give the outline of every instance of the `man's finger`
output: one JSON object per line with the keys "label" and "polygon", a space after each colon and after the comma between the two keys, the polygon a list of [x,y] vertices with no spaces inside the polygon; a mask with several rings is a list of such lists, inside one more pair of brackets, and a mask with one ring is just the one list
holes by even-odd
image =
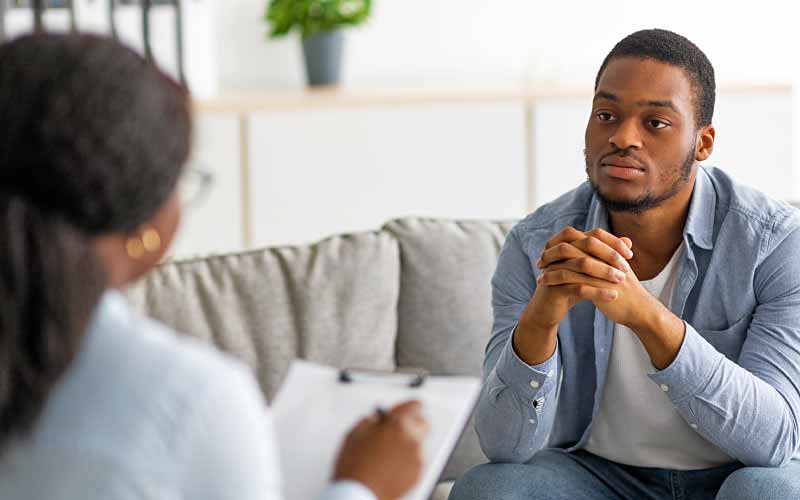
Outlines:
{"label": "man's finger", "polygon": [[594,287],[584,284],[568,284],[557,287],[566,291],[570,294],[584,300],[588,300],[594,302],[610,302],[616,300],[618,296],[618,292],[615,290]]}
{"label": "man's finger", "polygon": [[579,273],[611,283],[622,283],[626,277],[625,273],[595,258],[585,256],[550,265],[547,267],[547,271],[554,271],[564,269]]}
{"label": "man's finger", "polygon": [[633,258],[633,253],[631,249],[632,243],[630,239],[626,237],[620,238],[608,232],[601,228],[596,228],[587,232],[585,235],[595,237],[616,251],[621,255],[627,259]]}
{"label": "man's finger", "polygon": [[554,263],[583,257],[589,257],[586,253],[571,243],[562,242],[544,251],[540,259],[537,263],[537,267],[541,269],[549,266]]}
{"label": "man's finger", "polygon": [[631,270],[630,266],[625,258],[616,250],[594,236],[589,236],[581,240],[577,241],[571,244],[588,255],[597,258],[622,271],[627,273]]}
{"label": "man's finger", "polygon": [[571,226],[568,226],[563,229],[546,243],[545,249],[548,249],[557,245],[561,243],[571,243],[580,239],[585,238],[585,234]]}
{"label": "man's finger", "polygon": [[558,270],[547,270],[541,275],[537,281],[538,285],[549,286],[555,286],[571,284],[579,284],[588,285],[595,288],[607,288],[611,285],[609,282],[567,269],[560,269]]}

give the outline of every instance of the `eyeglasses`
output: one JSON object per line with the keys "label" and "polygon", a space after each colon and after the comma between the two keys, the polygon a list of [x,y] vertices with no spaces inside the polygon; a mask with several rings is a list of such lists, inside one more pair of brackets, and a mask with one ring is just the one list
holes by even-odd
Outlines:
{"label": "eyeglasses", "polygon": [[213,174],[201,167],[192,167],[187,169],[178,184],[178,193],[180,198],[181,206],[185,208],[193,207],[201,203],[208,194],[213,183]]}

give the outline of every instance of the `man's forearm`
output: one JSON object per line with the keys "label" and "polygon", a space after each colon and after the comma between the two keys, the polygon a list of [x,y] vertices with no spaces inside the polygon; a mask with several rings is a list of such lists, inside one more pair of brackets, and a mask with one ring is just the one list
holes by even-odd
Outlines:
{"label": "man's forearm", "polygon": [[659,370],[663,370],[671,364],[677,356],[682,346],[685,334],[685,326],[684,322],[658,301],[654,299],[650,303],[650,307],[643,308],[644,313],[640,321],[635,324],[629,326],[637,335],[648,353],[654,367]]}
{"label": "man's forearm", "polygon": [[[728,455],[748,466],[775,467],[784,465],[796,454],[800,440],[796,416],[799,412],[795,388],[789,383],[782,383],[759,365],[750,363],[745,349],[739,360],[746,362],[743,367],[726,358],[687,323],[685,339],[677,358],[665,369],[647,376],[660,386],[690,426]],[[772,380],[772,385],[764,379]]]}

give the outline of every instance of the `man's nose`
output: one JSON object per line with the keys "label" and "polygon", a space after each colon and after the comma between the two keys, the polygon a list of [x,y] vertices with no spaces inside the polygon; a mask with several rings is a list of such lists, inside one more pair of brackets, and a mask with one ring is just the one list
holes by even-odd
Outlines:
{"label": "man's nose", "polygon": [[635,120],[629,119],[631,120],[623,120],[619,125],[615,131],[609,138],[609,143],[619,150],[636,149],[640,149],[642,146],[642,140],[640,130],[638,124]]}

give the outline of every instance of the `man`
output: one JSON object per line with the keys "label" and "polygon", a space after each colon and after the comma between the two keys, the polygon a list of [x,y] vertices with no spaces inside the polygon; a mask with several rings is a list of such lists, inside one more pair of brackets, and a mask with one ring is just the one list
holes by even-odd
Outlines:
{"label": "man", "polygon": [[800,219],[794,208],[736,183],[721,170],[697,165],[713,152],[715,132],[712,122],[715,97],[714,70],[705,55],[686,38],[665,30],[645,30],[630,35],[617,44],[600,67],[585,137],[587,183],[533,213],[510,231],[493,280],[494,325],[484,364],[485,385],[475,418],[481,445],[492,463],[472,469],[454,487],[451,500],[706,499],[800,499],[800,466],[795,459],[800,445]]}

